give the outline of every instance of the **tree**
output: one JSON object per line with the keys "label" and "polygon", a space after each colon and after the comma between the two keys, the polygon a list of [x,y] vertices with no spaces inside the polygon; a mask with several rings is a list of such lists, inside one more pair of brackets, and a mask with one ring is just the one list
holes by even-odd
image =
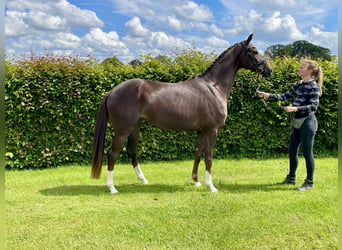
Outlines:
{"label": "tree", "polygon": [[331,61],[331,57],[330,50],[326,48],[319,46],[313,44],[303,40],[299,41],[297,41],[292,44],[292,56],[306,57],[309,56],[313,59],[317,59],[320,58],[326,60]]}
{"label": "tree", "polygon": [[117,58],[115,55],[114,57],[105,59],[101,64],[106,65],[110,64],[116,66],[120,66],[124,64],[118,59]]}
{"label": "tree", "polygon": [[159,55],[155,57],[155,59],[161,62],[166,63],[171,63],[171,59],[167,56],[165,55]]}
{"label": "tree", "polygon": [[329,49],[319,46],[313,44],[303,40],[298,40],[300,41],[296,41],[291,44],[287,45],[281,45],[279,44],[268,47],[265,52],[265,55],[272,57],[281,56],[290,56],[295,57],[293,56],[304,57],[309,57],[313,59],[317,59],[320,58],[324,60],[331,61],[332,57]]}
{"label": "tree", "polygon": [[272,57],[281,56],[289,56],[291,53],[291,49],[290,47],[285,45],[277,44],[278,45],[274,45],[267,48],[265,52],[265,55]]}
{"label": "tree", "polygon": [[132,67],[136,66],[139,66],[143,64],[140,60],[136,59],[132,60],[130,63],[129,61],[129,65],[134,66]]}

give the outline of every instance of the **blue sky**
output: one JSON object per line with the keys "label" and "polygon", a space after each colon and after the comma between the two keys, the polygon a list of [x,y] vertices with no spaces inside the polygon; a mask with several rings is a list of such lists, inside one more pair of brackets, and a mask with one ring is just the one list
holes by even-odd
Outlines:
{"label": "blue sky", "polygon": [[337,55],[338,45],[337,39],[338,21],[338,0],[267,0],[171,0],[72,0],[7,0],[5,21],[6,55],[24,55],[33,51],[38,53],[43,52],[64,53],[85,56],[89,54],[101,61],[106,58],[116,56],[123,62],[128,62],[142,55],[150,54],[154,56],[170,54],[177,49],[185,49],[191,47],[195,47],[207,53],[214,51],[218,54],[228,47],[245,39],[249,33],[254,33],[253,44],[262,52],[269,46],[277,44],[288,44],[298,40],[304,40],[330,49],[333,55]]}

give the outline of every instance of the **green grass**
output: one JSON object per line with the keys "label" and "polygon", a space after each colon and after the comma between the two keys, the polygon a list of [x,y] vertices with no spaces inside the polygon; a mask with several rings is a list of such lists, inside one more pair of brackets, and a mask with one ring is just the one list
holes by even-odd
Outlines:
{"label": "green grass", "polygon": [[[178,161],[149,163],[141,164],[145,175],[151,184],[140,185],[131,166],[127,164],[117,164],[115,179],[119,195],[110,195],[105,185],[106,171],[105,166],[100,180],[90,180],[90,168],[85,166],[72,166],[41,170],[7,171],[5,196],[6,206],[6,249],[337,249],[337,158],[326,158],[316,159],[315,185],[314,189],[306,192],[296,192],[293,186],[279,186],[273,184],[283,179],[287,172],[288,159],[284,158],[264,160],[214,160],[213,175],[214,185],[219,189],[219,193],[210,193],[205,185],[198,187],[193,186],[191,180],[192,161]],[[305,178],[304,160],[301,158],[298,170],[298,187]],[[199,173],[204,184],[204,167],[202,162]]]}

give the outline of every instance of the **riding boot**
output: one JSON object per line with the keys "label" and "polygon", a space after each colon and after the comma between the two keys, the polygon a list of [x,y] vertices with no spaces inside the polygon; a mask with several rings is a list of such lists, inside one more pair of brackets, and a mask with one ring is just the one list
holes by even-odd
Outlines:
{"label": "riding boot", "polygon": [[305,191],[309,190],[313,188],[313,181],[311,180],[305,179],[305,180],[301,187],[296,190],[299,191]]}
{"label": "riding boot", "polygon": [[295,185],[296,183],[296,178],[294,177],[290,177],[292,176],[287,175],[285,179],[281,182],[277,182],[278,185],[282,185],[286,184]]}

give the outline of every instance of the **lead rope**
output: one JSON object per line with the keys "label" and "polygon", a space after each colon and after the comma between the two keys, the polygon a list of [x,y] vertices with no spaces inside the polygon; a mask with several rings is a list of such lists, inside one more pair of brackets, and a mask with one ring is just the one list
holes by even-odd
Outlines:
{"label": "lead rope", "polygon": [[[271,113],[272,113],[276,115],[278,115],[278,114],[273,108],[272,109],[264,98],[263,98],[261,99],[266,109],[267,110]],[[256,89],[256,94],[257,96],[260,88],[259,78],[261,76],[258,74],[257,73],[257,78],[252,78],[253,80],[256,84],[257,88]]]}
{"label": "lead rope", "polygon": [[[278,117],[279,115],[274,109],[270,107],[266,100],[263,98],[262,97],[262,101],[265,107],[269,112],[274,114],[274,115]],[[260,75],[258,74],[256,79],[254,78],[252,78],[256,84],[257,86],[256,90],[256,94],[257,96],[260,88],[259,77]],[[294,117],[293,118],[293,113],[288,113],[290,121],[290,132],[292,129],[292,125]],[[284,108],[282,107],[279,109],[284,110]]]}

